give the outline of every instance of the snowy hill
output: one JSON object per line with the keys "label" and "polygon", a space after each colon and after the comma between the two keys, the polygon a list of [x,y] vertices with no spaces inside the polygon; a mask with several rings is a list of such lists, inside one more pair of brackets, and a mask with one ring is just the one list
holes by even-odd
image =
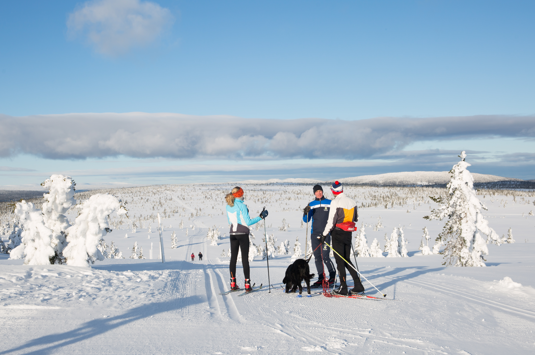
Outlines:
{"label": "snowy hill", "polygon": [[312,184],[319,183],[323,182],[318,179],[298,178],[289,178],[287,179],[280,179],[258,180],[249,180],[241,181],[238,183],[249,184],[285,184],[283,183],[292,184]]}
{"label": "snowy hill", "polygon": [[[419,171],[415,172],[409,172],[391,173],[376,175],[370,175],[338,179],[343,183],[358,184],[381,185],[423,185],[446,184],[449,182],[450,178],[449,172],[428,172]],[[473,173],[472,174],[476,183],[485,183],[505,181],[521,181],[523,180],[502,177],[498,176]]]}
{"label": "snowy hill", "polygon": [[[426,172],[419,171],[415,172],[408,172],[390,173],[375,175],[368,175],[353,177],[342,178],[338,179],[341,183],[364,185],[396,185],[400,186],[411,185],[424,185],[447,184],[450,179],[449,172],[445,171],[441,172]],[[302,184],[329,183],[335,180],[321,181],[318,179],[292,178],[293,179],[248,180],[239,182],[245,184],[282,184],[286,183],[293,184]],[[471,173],[476,183],[488,183],[510,181],[515,181],[519,182],[523,180],[483,174]]]}

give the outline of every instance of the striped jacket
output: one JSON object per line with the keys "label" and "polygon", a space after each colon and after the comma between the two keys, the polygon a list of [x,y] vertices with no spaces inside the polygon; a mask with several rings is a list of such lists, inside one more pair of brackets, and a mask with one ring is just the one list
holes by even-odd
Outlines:
{"label": "striped jacket", "polygon": [[331,202],[329,214],[326,227],[323,232],[323,235],[327,235],[335,228],[337,224],[347,222],[358,222],[358,211],[356,202],[352,199],[348,197],[342,192],[333,200]]}
{"label": "striped jacket", "polygon": [[249,211],[247,207],[241,199],[236,198],[232,207],[228,205],[226,207],[227,215],[229,224],[231,225],[230,230],[230,235],[241,234],[249,234],[249,230],[248,226],[252,225],[260,221],[261,219],[259,216],[253,219],[249,218]]}
{"label": "striped jacket", "polygon": [[330,209],[331,200],[322,197],[321,199],[316,199],[308,204],[311,209],[308,213],[308,215],[303,215],[303,221],[306,222],[312,221],[311,232],[311,237],[319,236],[324,230],[327,222]]}

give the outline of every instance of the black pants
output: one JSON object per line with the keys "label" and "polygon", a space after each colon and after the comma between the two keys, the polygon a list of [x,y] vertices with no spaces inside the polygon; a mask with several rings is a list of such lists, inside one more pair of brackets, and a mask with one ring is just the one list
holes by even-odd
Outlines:
{"label": "black pants", "polygon": [[[346,268],[347,268],[354,281],[354,290],[357,292],[363,292],[364,288],[356,271],[350,266],[353,266],[350,259],[351,241],[352,233],[341,230],[334,229],[331,234],[332,236],[332,245],[335,251],[339,253],[342,257],[335,253],[334,254],[341,282],[342,288],[347,288],[346,279]],[[347,263],[341,258],[343,257],[347,262]]]}
{"label": "black pants", "polygon": [[231,277],[236,277],[236,266],[238,255],[239,248],[241,251],[243,268],[245,279],[250,279],[250,270],[248,258],[249,250],[249,234],[238,234],[234,235],[230,235],[231,256],[230,263],[230,269]]}
{"label": "black pants", "polygon": [[[326,266],[329,274],[329,278],[335,276],[335,272],[334,265],[330,258],[329,253],[329,247],[325,244],[319,247],[318,246],[320,242],[317,235],[311,235],[311,246],[313,251],[318,278],[323,281],[322,275],[323,273],[323,262]],[[331,244],[330,238],[331,239],[330,235],[324,240],[328,243]],[[323,259],[321,258],[323,253]]]}

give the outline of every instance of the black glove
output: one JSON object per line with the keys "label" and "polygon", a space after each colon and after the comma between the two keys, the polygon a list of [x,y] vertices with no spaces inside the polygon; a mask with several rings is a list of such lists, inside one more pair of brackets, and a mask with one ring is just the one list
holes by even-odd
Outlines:
{"label": "black glove", "polygon": [[310,205],[307,205],[304,209],[303,211],[304,215],[308,215],[308,213],[309,213],[311,209]]}
{"label": "black glove", "polygon": [[262,212],[260,213],[260,217],[261,219],[265,219],[268,215],[268,211],[264,208]]}
{"label": "black glove", "polygon": [[323,244],[325,241],[326,236],[322,235],[321,235],[317,237],[320,241],[320,244]]}

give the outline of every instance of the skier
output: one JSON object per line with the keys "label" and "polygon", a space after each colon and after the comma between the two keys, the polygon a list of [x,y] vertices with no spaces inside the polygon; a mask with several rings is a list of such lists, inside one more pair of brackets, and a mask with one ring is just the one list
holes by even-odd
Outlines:
{"label": "skier", "polygon": [[191,255],[191,260],[194,261],[195,256],[193,252]]}
{"label": "skier", "polygon": [[[333,263],[330,258],[328,248],[326,244],[322,243],[323,245],[319,247],[320,241],[317,237],[320,237],[324,231],[326,226],[330,208],[331,200],[325,198],[323,194],[323,188],[319,185],[315,185],[313,188],[313,192],[316,198],[305,207],[303,217],[303,222],[308,222],[312,219],[311,232],[311,245],[314,252],[314,257],[318,276],[318,280],[310,286],[313,287],[322,287],[322,282],[325,277],[323,270],[323,262],[328,269],[329,275],[328,283],[333,284],[336,274]],[[328,235],[325,240],[330,244],[331,237]]]}
{"label": "skier", "polygon": [[364,292],[364,288],[357,273],[350,260],[350,255],[352,232],[355,228],[354,222],[358,222],[358,212],[356,202],[343,194],[343,185],[337,181],[332,184],[331,191],[335,197],[331,204],[327,224],[320,239],[322,243],[331,232],[332,237],[332,246],[336,252],[334,254],[340,278],[340,288],[334,292],[341,295],[348,295],[348,291],[346,281],[346,267],[349,271],[354,281],[354,286],[350,293],[360,293]]}
{"label": "skier", "polygon": [[198,253],[199,261],[202,261],[203,254],[200,252]]}
{"label": "skier", "polygon": [[244,193],[243,189],[239,187],[235,187],[225,198],[227,203],[226,209],[229,224],[231,225],[230,230],[230,239],[231,255],[230,264],[231,290],[238,290],[239,288],[236,283],[236,264],[239,250],[241,250],[242,259],[242,263],[245,279],[245,292],[252,292],[250,280],[250,271],[248,253],[249,255],[249,230],[248,226],[252,225],[267,217],[268,211],[264,209],[259,216],[253,219],[249,218],[249,211],[247,207],[244,203]]}

